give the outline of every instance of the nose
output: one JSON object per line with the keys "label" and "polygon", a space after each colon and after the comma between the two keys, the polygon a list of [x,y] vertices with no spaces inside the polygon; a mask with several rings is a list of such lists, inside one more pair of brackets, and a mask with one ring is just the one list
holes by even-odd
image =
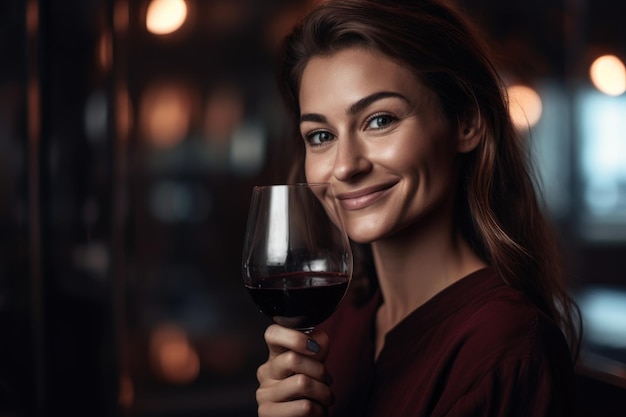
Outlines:
{"label": "nose", "polygon": [[355,137],[344,137],[337,140],[337,148],[335,161],[333,169],[334,176],[340,181],[348,181],[369,171],[372,166],[371,162],[367,155],[364,145]]}

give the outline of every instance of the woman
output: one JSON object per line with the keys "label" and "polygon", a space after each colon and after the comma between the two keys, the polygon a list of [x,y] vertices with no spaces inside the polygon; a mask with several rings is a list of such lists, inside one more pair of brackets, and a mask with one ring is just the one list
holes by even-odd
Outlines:
{"label": "woman", "polygon": [[463,20],[444,5],[428,0],[330,0],[316,7],[286,40],[281,69],[281,86],[303,141],[292,180],[332,183],[350,238],[370,252],[375,271],[364,300],[347,298],[329,320],[309,335],[272,324],[265,333],[270,358],[258,370],[257,402],[260,416],[562,416],[575,414],[572,357],[578,342],[575,307],[566,290],[551,229],[543,215],[534,190],[523,145],[511,125],[500,79],[479,43]]}

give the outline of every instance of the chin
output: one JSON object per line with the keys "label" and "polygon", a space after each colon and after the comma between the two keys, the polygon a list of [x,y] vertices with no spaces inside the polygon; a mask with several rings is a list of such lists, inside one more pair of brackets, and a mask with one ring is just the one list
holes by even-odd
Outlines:
{"label": "chin", "polygon": [[387,234],[382,234],[380,230],[376,230],[368,229],[361,227],[357,229],[348,230],[348,235],[350,239],[354,242],[361,244],[368,244],[384,238]]}
{"label": "chin", "polygon": [[355,243],[360,244],[369,244],[374,242],[377,240],[372,240],[365,237],[355,236],[349,235],[350,240]]}

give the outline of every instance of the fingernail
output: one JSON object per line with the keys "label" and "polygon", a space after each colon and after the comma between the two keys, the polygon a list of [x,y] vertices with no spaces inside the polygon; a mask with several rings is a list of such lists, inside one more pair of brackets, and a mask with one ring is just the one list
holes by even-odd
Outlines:
{"label": "fingernail", "polygon": [[307,342],[307,350],[314,353],[319,353],[320,351],[320,346],[316,341],[312,339],[308,339]]}

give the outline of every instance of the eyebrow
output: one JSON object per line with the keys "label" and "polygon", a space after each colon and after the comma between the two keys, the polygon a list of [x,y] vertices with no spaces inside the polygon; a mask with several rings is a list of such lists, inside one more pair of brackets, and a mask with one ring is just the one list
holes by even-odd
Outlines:
{"label": "eyebrow", "polygon": [[[408,103],[409,101],[406,97],[399,93],[386,91],[381,91],[362,98],[350,106],[347,113],[351,115],[355,115],[377,101],[386,98],[398,98]],[[300,116],[300,123],[309,121],[314,122],[324,123],[327,121],[326,117],[320,114],[312,113],[305,113]]]}

